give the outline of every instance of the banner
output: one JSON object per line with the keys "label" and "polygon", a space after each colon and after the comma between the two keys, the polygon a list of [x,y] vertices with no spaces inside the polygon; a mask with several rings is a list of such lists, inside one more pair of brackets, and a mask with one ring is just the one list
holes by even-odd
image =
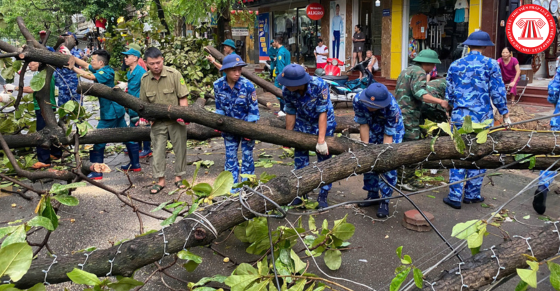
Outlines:
{"label": "banner", "polygon": [[[346,63],[345,56],[345,40],[346,4],[346,0],[337,0],[330,2],[330,24],[331,22],[330,33],[331,47],[329,48],[330,58],[336,58]],[[344,66],[341,66],[341,70],[345,71],[344,70]]]}
{"label": "banner", "polygon": [[269,34],[270,30],[269,17],[269,13],[260,13],[258,16],[258,32],[259,54],[259,60],[265,61],[269,59],[268,54],[268,49],[270,45]]}

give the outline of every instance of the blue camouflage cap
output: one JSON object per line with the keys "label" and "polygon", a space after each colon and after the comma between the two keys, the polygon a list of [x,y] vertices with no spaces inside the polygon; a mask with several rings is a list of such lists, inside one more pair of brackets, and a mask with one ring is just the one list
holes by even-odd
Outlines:
{"label": "blue camouflage cap", "polygon": [[374,83],[369,86],[364,90],[360,93],[359,100],[361,102],[367,107],[370,108],[378,109],[387,107],[391,102],[391,98],[388,90],[386,86],[380,83]]}
{"label": "blue camouflage cap", "polygon": [[224,71],[224,70],[236,67],[243,67],[248,65],[243,61],[239,55],[235,54],[231,54],[225,57],[224,56],[222,67],[219,71]]}
{"label": "blue camouflage cap", "polygon": [[311,77],[300,64],[290,64],[284,68],[281,74],[277,78],[278,83],[284,86],[290,87],[294,87],[303,85],[308,83],[311,81]]}

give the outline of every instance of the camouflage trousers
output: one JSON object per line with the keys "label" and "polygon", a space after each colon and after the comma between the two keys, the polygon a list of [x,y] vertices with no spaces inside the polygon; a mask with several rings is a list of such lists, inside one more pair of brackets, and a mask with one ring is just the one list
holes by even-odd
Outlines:
{"label": "camouflage trousers", "polygon": [[[229,134],[222,133],[222,137],[223,136],[226,149],[225,171],[230,171],[232,174],[234,183],[239,183],[239,176],[240,172],[238,158],[238,151],[239,145],[241,142],[242,154],[241,174],[254,174],[255,169],[253,155],[253,149],[255,145],[255,140],[247,140],[241,137]],[[241,179],[241,181],[245,181],[247,179]]]}

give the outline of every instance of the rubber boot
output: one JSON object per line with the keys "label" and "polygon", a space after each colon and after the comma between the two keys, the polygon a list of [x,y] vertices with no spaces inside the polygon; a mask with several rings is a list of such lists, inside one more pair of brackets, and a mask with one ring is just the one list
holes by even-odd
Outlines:
{"label": "rubber boot", "polygon": [[388,217],[389,213],[389,205],[386,201],[382,201],[376,215],[379,218],[384,218]]}
{"label": "rubber boot", "polygon": [[[104,157],[104,152],[97,151],[93,150],[91,150],[90,153],[90,162],[93,163],[103,163]],[[102,180],[103,176],[103,174],[101,173],[97,173],[91,172],[91,173],[87,175],[87,177],[93,180]]]}
{"label": "rubber boot", "polygon": [[[367,207],[377,205],[381,204],[380,203],[379,201],[376,201],[372,202],[362,202],[357,204],[359,208],[360,207]],[[370,191],[368,191],[368,194],[366,199],[364,200],[369,200],[376,199],[380,198],[378,192]]]}
{"label": "rubber boot", "polygon": [[141,166],[139,163],[139,153],[138,151],[139,147],[138,143],[127,143],[126,146],[128,150],[128,155],[130,159],[130,163],[126,165],[121,166],[122,171],[130,171],[137,172],[141,171]]}
{"label": "rubber boot", "polygon": [[546,203],[547,195],[549,190],[548,189],[545,185],[539,185],[535,193],[534,199],[533,202],[533,207],[536,212],[541,215],[545,213],[546,207]]}
{"label": "rubber boot", "polygon": [[139,157],[141,158],[145,158],[151,156],[152,156],[151,143],[150,141],[144,141],[143,144],[143,149],[140,153]]}
{"label": "rubber boot", "polygon": [[288,206],[297,206],[303,204],[303,199],[307,199],[307,195],[305,194],[306,195],[302,195],[301,199],[300,197],[293,198],[295,199],[290,203],[289,202]]}
{"label": "rubber boot", "polygon": [[319,209],[328,207],[327,196],[328,198],[328,191],[323,190],[321,189],[317,200],[319,204],[318,207]]}

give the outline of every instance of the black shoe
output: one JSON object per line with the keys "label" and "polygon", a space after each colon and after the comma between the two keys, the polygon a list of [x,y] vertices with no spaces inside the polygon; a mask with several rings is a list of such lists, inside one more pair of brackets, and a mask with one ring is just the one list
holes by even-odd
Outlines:
{"label": "black shoe", "polygon": [[546,200],[548,192],[549,191],[547,187],[543,185],[539,185],[536,191],[533,202],[533,207],[536,212],[541,215],[545,213],[546,207]]}
{"label": "black shoe", "polygon": [[459,202],[453,201],[448,198],[443,198],[443,202],[451,207],[455,209],[461,209],[461,203]]}
{"label": "black shoe", "polygon": [[384,218],[388,217],[389,213],[389,204],[386,202],[384,201],[380,203],[380,206],[376,214],[378,218]]}
{"label": "black shoe", "polygon": [[480,203],[485,201],[484,197],[480,197],[478,198],[471,199],[465,198],[463,199],[463,203],[469,204]]}
{"label": "black shoe", "polygon": [[[356,205],[359,207],[368,207],[376,205],[378,205],[381,203],[378,201],[373,201],[371,202],[361,202]],[[369,200],[378,199],[380,198],[378,192],[370,191],[368,191],[368,195],[366,199],[364,200]]]}

